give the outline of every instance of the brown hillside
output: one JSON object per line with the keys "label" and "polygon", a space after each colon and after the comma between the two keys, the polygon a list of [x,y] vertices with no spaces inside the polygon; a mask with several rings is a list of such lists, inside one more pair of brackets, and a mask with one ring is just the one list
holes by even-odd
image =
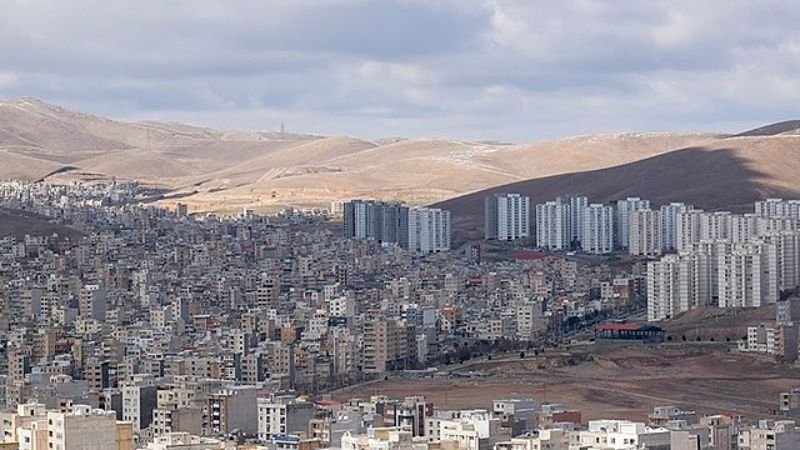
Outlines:
{"label": "brown hillside", "polygon": [[642,195],[657,200],[689,200],[706,207],[739,207],[766,194],[793,194],[798,166],[796,124],[790,121],[747,132],[744,137],[703,134],[606,134],[574,137],[520,145],[427,138],[395,138],[367,141],[349,137],[327,137],[266,132],[219,130],[174,123],[117,121],[75,111],[29,97],[0,101],[0,179],[51,179],[57,183],[77,180],[132,179],[163,189],[172,199],[160,203],[171,208],[178,196],[194,211],[238,212],[243,205],[266,213],[287,207],[327,207],[330,201],[357,198],[400,200],[413,205],[439,203],[453,208],[459,236],[480,237],[481,198],[487,189],[518,190],[531,194],[537,202],[565,193],[584,192],[595,200],[608,201],[624,195]]}
{"label": "brown hillside", "polygon": [[629,196],[641,196],[659,204],[674,201],[685,201],[705,209],[729,209],[746,212],[754,201],[770,196],[797,197],[800,193],[800,184],[795,176],[800,168],[800,136],[782,136],[778,137],[741,137],[709,141],[705,146],[685,148],[631,163],[608,168],[539,178],[496,187],[442,202],[435,205],[452,211],[454,231],[458,240],[481,238],[483,223],[483,200],[486,195],[499,192],[516,192],[529,195],[534,203],[553,199],[559,195],[586,194],[595,202],[608,202]]}
{"label": "brown hillside", "polygon": [[48,236],[57,235],[61,238],[68,238],[71,240],[78,240],[85,235],[83,232],[66,226],[50,222],[47,217],[26,211],[4,208],[0,208],[0,238],[8,236],[14,236],[19,240],[23,239],[25,235],[40,236]]}

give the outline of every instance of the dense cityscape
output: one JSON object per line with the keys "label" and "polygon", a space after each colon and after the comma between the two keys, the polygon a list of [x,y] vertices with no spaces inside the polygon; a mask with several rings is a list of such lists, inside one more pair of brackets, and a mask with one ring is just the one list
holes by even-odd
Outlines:
{"label": "dense cityscape", "polygon": [[641,198],[625,198],[612,205],[592,203],[585,197],[565,197],[531,207],[529,198],[513,193],[487,196],[485,204],[485,241],[453,244],[449,211],[366,200],[334,202],[329,211],[292,211],[266,216],[247,209],[235,217],[191,213],[183,203],[169,211],[144,204],[153,193],[133,182],[56,185],[47,183],[10,181],[0,184],[1,208],[41,216],[64,230],[62,234],[7,236],[0,240],[0,307],[2,448],[37,449],[318,449],[586,450],[593,449],[797,449],[800,441],[792,415],[800,409],[800,393],[788,385],[767,421],[732,413],[700,414],[687,406],[655,405],[646,422],[583,415],[568,404],[526,397],[500,398],[482,408],[450,410],[411,392],[398,400],[376,392],[366,398],[342,398],[338,391],[393,377],[472,377],[468,362],[547,355],[581,343],[590,348],[606,341],[632,345],[665,345],[676,338],[655,324],[697,307],[748,308],[776,304],[775,323],[749,328],[746,336],[734,336],[728,345],[739,352],[768,354],[784,365],[797,360],[798,268],[800,202],[771,199],[756,203],[753,213],[704,212],[678,202],[656,207]]}

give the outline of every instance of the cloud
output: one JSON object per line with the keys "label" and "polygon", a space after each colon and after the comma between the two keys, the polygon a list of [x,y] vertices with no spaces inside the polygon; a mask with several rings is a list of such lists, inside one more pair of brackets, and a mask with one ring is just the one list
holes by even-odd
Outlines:
{"label": "cloud", "polygon": [[235,0],[228,2],[196,0],[110,2],[98,0],[11,0],[0,3],[0,96],[31,95],[113,117],[180,120],[231,128],[274,128],[283,120],[296,131],[367,136],[398,135],[436,135],[480,139],[528,140],[595,131],[736,131],[740,126],[793,117],[800,95],[795,75],[800,67],[800,9],[785,1],[708,0],[704,1],[579,0],[556,2],[535,0]]}

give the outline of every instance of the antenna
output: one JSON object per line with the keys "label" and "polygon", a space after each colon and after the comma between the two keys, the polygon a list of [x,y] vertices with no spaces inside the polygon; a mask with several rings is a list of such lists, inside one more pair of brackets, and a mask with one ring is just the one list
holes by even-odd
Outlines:
{"label": "antenna", "polygon": [[285,134],[285,125],[283,121],[282,120],[280,130],[281,134]]}

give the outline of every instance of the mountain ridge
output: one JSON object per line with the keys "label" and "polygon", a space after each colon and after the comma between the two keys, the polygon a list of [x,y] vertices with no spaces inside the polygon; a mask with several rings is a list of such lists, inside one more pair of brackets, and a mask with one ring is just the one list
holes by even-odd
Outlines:
{"label": "mountain ridge", "polygon": [[[710,133],[604,133],[517,144],[499,143],[429,137],[369,139],[347,136],[324,136],[267,131],[219,130],[174,122],[144,121],[127,122],[76,111],[31,97],[20,97],[0,102],[0,178],[43,179],[60,182],[88,179],[133,179],[164,190],[172,198],[180,197],[195,212],[237,213],[244,207],[269,212],[289,207],[326,208],[333,199],[366,198],[404,201],[413,205],[443,204],[466,195],[478,195],[485,190],[544,179],[623,166],[689,148],[719,148],[723,142],[734,149],[764,148],[769,157],[765,159],[746,150],[743,159],[765,170],[763,183],[787,186],[786,174],[779,166],[788,166],[770,148],[782,149],[790,167],[795,167],[798,121],[785,121],[738,134]],[[160,205],[173,208],[175,200],[161,200]],[[604,192],[602,176],[593,190]],[[474,214],[455,209],[454,216]],[[681,187],[664,184],[666,192]],[[670,164],[680,164],[679,160],[668,160]]]}

